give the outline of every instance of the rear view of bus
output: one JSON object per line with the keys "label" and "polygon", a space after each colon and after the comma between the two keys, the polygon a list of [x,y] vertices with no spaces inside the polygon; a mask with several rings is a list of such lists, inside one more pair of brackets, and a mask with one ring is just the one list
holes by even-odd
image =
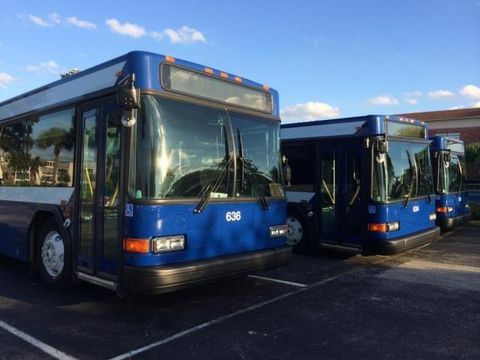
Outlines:
{"label": "rear view of bus", "polygon": [[435,226],[435,201],[426,125],[419,121],[392,116],[369,116],[282,125],[282,151],[286,155],[291,172],[290,184],[287,188],[288,207],[289,243],[299,250],[304,250],[310,247],[324,247],[359,251],[365,254],[375,253],[390,254],[433,241],[438,237],[439,228]]}
{"label": "rear view of bus", "polygon": [[431,147],[431,153],[434,172],[435,190],[437,195],[436,204],[437,224],[444,230],[451,229],[457,225],[467,222],[471,218],[471,213],[467,203],[466,170],[464,142],[458,139],[444,136],[431,137],[432,142]]}
{"label": "rear view of bus", "polygon": [[131,52],[0,104],[0,144],[2,152],[2,182],[0,188],[0,252],[23,260],[37,263],[43,280],[54,287],[63,287],[76,278],[116,290],[143,293],[161,293],[227,276],[240,274],[285,263],[291,255],[291,248],[286,245],[286,201],[283,190],[280,154],[278,93],[267,86],[217,70],[167,56],[144,52]]}

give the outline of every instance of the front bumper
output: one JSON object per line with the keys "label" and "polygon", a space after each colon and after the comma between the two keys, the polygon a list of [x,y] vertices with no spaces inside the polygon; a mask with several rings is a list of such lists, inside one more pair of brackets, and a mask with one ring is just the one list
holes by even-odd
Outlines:
{"label": "front bumper", "polygon": [[446,217],[438,218],[437,216],[437,225],[441,227],[442,230],[450,230],[457,226],[468,222],[471,218],[471,213],[469,209],[466,213],[455,217]]}
{"label": "front bumper", "polygon": [[161,266],[149,267],[139,267],[125,266],[124,271],[124,289],[130,292],[146,294],[157,294],[170,292],[208,282],[221,278],[233,276],[284,264],[290,260],[292,255],[292,248],[288,246],[278,248],[262,250],[241,254],[225,256],[211,259],[200,260],[192,262]]}
{"label": "front bumper", "polygon": [[440,228],[436,226],[431,229],[424,231],[418,232],[409,236],[402,237],[397,239],[389,240],[381,240],[377,239],[373,241],[372,246],[371,252],[372,251],[378,254],[387,255],[393,254],[436,241],[439,237],[440,233]]}

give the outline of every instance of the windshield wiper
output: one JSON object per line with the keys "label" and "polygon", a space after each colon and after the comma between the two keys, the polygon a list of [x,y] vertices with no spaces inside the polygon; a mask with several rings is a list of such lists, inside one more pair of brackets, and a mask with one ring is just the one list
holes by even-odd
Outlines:
{"label": "windshield wiper", "polygon": [[458,164],[460,176],[459,183],[459,188],[456,196],[458,197],[462,189],[462,187],[464,184],[464,178],[463,169],[461,163],[460,158],[458,158]]}
{"label": "windshield wiper", "polygon": [[431,196],[430,191],[433,187],[433,185],[431,181],[431,178],[427,178],[427,177],[421,169],[421,167],[417,165],[418,172],[427,185],[427,193],[428,203],[431,203]]}
{"label": "windshield wiper", "polygon": [[237,135],[239,148],[239,152],[238,159],[242,167],[241,172],[241,188],[243,188],[244,177],[246,174],[248,179],[249,178],[256,193],[257,193],[261,206],[264,211],[269,209],[268,203],[263,192],[259,183],[255,175],[255,170],[252,165],[250,161],[246,160],[243,156],[243,144],[240,132],[240,129],[237,128]]}
{"label": "windshield wiper", "polygon": [[409,199],[413,191],[414,182],[416,177],[416,169],[413,165],[411,160],[411,156],[409,151],[407,149],[408,160],[411,172],[412,172],[411,179],[409,187],[408,192],[409,193],[405,194],[404,208],[406,208],[408,204]]}
{"label": "windshield wiper", "polygon": [[203,212],[207,205],[211,195],[213,193],[218,189],[224,180],[230,169],[233,159],[230,155],[229,148],[228,139],[225,124],[223,127],[224,132],[225,146],[225,156],[223,161],[219,165],[216,172],[222,171],[215,182],[209,184],[201,190],[203,194],[200,200],[194,209],[194,213],[197,214]]}

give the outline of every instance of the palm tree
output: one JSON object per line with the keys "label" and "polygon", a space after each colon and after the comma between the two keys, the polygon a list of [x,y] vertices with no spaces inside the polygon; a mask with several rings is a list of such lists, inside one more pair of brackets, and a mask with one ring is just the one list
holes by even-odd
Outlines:
{"label": "palm tree", "polygon": [[44,167],[44,163],[38,156],[30,160],[30,172],[31,182],[36,185],[40,185],[40,169],[43,165]]}
{"label": "palm tree", "polygon": [[43,131],[39,136],[36,141],[37,146],[42,149],[46,149],[53,146],[54,162],[54,173],[53,180],[54,184],[56,184],[57,180],[58,163],[60,154],[63,149],[68,150],[72,150],[74,146],[74,141],[73,132],[62,128],[54,127]]}

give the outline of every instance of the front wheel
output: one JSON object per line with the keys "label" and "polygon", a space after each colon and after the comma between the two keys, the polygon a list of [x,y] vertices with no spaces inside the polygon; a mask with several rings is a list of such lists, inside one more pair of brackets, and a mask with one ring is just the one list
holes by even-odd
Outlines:
{"label": "front wheel", "polygon": [[53,220],[49,220],[41,227],[36,240],[36,258],[38,266],[40,278],[47,285],[53,288],[60,289],[68,288],[72,285],[71,270],[71,260],[69,242],[62,238],[57,226]]}
{"label": "front wheel", "polygon": [[308,235],[308,228],[305,221],[301,218],[295,215],[288,215],[287,218],[288,233],[287,234],[287,244],[293,246],[294,252],[306,252],[309,250]]}

